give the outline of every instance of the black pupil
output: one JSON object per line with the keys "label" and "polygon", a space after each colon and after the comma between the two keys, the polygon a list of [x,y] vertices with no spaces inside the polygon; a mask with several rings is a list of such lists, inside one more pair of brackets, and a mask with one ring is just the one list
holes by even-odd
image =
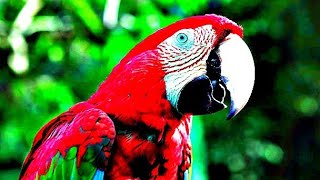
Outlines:
{"label": "black pupil", "polygon": [[181,34],[179,37],[179,38],[181,41],[185,41],[186,38],[185,35]]}

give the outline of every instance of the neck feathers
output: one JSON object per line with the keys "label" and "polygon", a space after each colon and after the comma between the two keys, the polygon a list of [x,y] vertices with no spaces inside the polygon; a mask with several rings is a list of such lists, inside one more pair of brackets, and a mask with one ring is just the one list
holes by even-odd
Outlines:
{"label": "neck feathers", "polygon": [[118,66],[117,65],[107,79],[101,85],[98,90],[88,101],[90,103],[95,105],[106,112],[106,113],[122,117],[119,119],[140,119],[142,115],[146,116],[147,115],[154,116],[172,115],[173,110],[170,104],[166,98],[164,75],[161,64],[158,59],[156,51],[148,51],[133,58],[122,60]]}

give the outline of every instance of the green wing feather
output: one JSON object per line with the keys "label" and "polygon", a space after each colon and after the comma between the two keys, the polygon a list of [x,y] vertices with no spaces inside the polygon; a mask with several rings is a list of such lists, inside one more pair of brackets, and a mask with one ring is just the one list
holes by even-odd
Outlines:
{"label": "green wing feather", "polygon": [[[97,147],[96,146],[92,146],[88,148],[86,153],[82,159],[81,164],[80,162],[80,167],[77,167],[77,154],[78,148],[76,147],[72,147],[67,153],[65,158],[63,157],[61,153],[57,153],[52,159],[50,167],[47,173],[43,175],[39,176],[41,180],[56,180],[79,179],[94,179],[95,175],[99,169],[97,168],[96,159],[96,151]],[[100,149],[102,149],[102,146],[100,146]]]}

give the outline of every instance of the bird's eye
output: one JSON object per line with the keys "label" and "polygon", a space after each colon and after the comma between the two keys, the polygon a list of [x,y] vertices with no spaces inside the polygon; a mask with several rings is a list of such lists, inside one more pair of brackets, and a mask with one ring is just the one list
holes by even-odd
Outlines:
{"label": "bird's eye", "polygon": [[172,37],[173,39],[173,45],[177,47],[182,50],[189,50],[193,47],[194,43],[194,34],[192,29],[183,29],[178,32]]}
{"label": "bird's eye", "polygon": [[186,43],[188,41],[188,37],[187,34],[183,33],[178,33],[180,34],[177,34],[176,38],[177,42],[182,43]]}

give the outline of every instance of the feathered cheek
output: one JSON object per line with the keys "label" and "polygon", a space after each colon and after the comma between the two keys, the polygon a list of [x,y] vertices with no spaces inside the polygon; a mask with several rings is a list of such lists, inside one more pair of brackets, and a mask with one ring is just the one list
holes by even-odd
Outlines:
{"label": "feathered cheek", "polygon": [[195,53],[189,55],[191,56],[186,56],[186,59],[181,59],[180,62],[185,61],[184,63],[178,66],[174,66],[170,68],[165,69],[166,74],[164,78],[166,87],[166,92],[167,98],[171,104],[178,112],[182,114],[186,113],[197,114],[206,114],[218,111],[226,107],[224,103],[224,99],[226,95],[226,90],[224,86],[220,80],[220,67],[216,68],[211,67],[214,66],[219,65],[220,60],[216,58],[210,50],[205,49],[199,54]]}
{"label": "feathered cheek", "polygon": [[[226,106],[220,101],[223,100],[225,95],[224,90],[222,90],[222,98],[218,99],[212,95],[215,88],[215,86],[219,84],[215,81],[219,79],[220,73],[213,79],[208,76],[208,67],[209,57],[212,50],[212,46],[216,38],[215,32],[211,26],[207,25],[194,29],[184,29],[179,31],[158,46],[160,53],[160,60],[163,66],[163,70],[165,73],[164,81],[165,80],[167,98],[173,107],[182,114],[186,113],[199,114],[204,114],[220,110]],[[216,101],[218,105],[215,105]]]}
{"label": "feathered cheek", "polygon": [[178,109],[178,103],[180,96],[181,93],[184,87],[189,83],[198,77],[202,76],[206,74],[206,62],[204,61],[198,61],[194,62],[190,61],[190,63],[191,64],[185,63],[180,66],[176,66],[169,69],[164,69],[165,73],[166,74],[164,78],[166,87],[166,92],[167,98],[171,104],[171,105],[177,109]]}

